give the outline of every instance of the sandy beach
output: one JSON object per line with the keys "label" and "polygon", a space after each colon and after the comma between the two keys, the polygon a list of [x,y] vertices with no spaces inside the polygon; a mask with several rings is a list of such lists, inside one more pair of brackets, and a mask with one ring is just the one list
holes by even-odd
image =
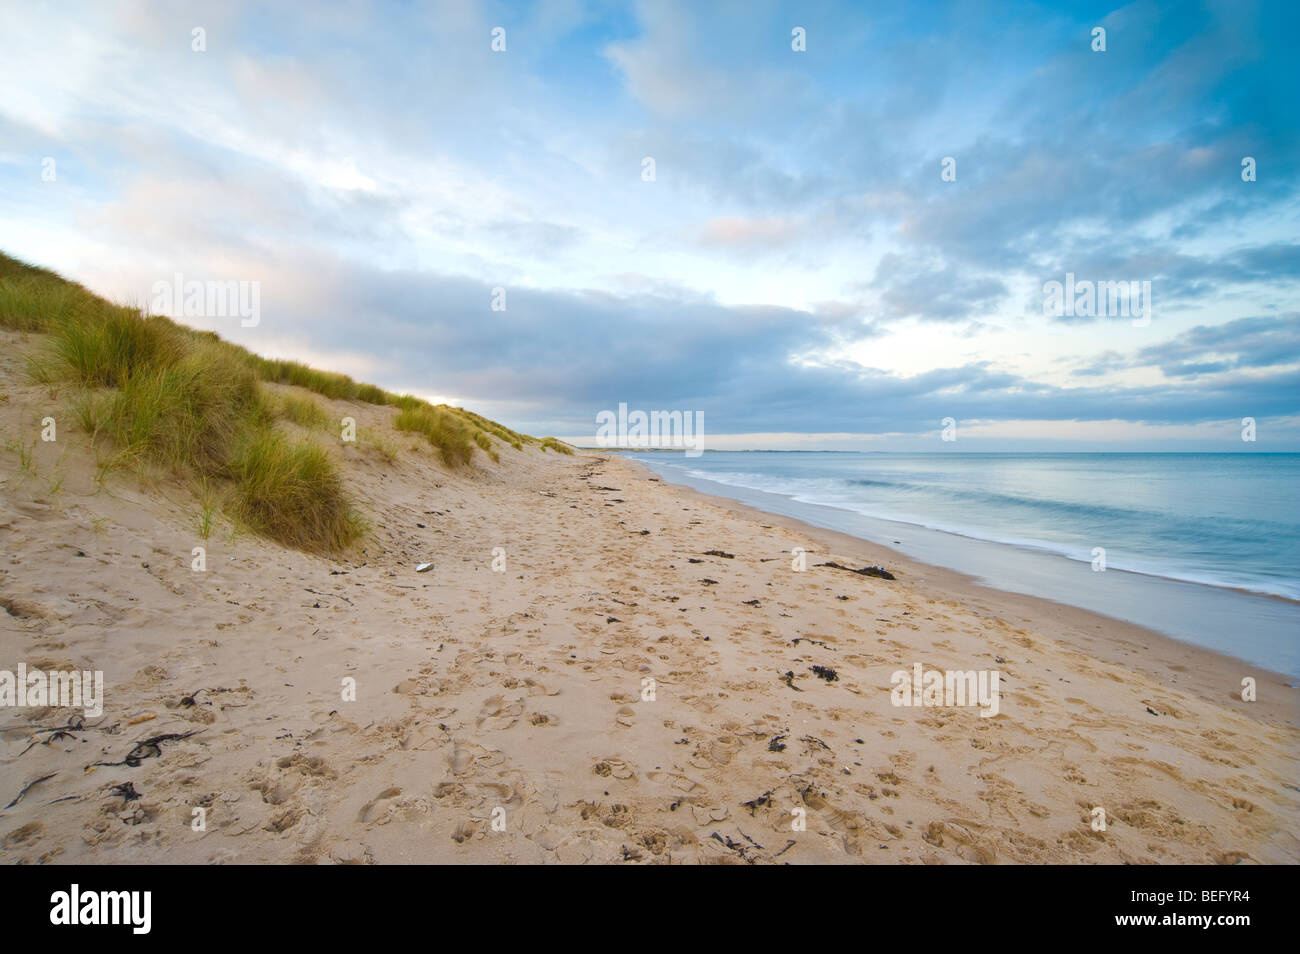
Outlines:
{"label": "sandy beach", "polygon": [[[389,443],[340,444],[333,450],[372,532],[348,558],[311,557],[238,530],[222,517],[203,539],[194,495],[173,479],[114,472],[100,485],[88,438],[67,421],[55,442],[36,441],[42,417],[57,407],[46,388],[21,381],[16,335],[5,332],[0,361],[0,599],[0,668],[103,670],[106,696],[98,718],[68,708],[4,708],[0,806],[0,858],[9,863],[1062,863],[1294,863],[1299,860],[1296,691],[1281,677],[1079,609],[988,589],[949,571],[910,562],[887,549],[668,485],[619,455],[560,455],[530,447],[449,471],[426,445],[389,427],[395,408],[322,400],[333,418],[348,416]],[[924,668],[1001,672],[1000,711],[891,705],[891,672]],[[860,576],[829,564],[885,566],[897,579]],[[1258,680],[1258,702],[1241,701],[1245,676]],[[192,570],[194,547],[205,547],[206,570]],[[793,569],[795,548],[806,550],[806,570]]]}

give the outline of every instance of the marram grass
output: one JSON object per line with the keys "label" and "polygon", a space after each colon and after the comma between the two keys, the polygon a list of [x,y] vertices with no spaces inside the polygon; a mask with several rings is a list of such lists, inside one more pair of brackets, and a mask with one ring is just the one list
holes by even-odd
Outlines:
{"label": "marram grass", "polygon": [[550,449],[566,455],[574,455],[574,448],[570,445],[553,437],[546,437],[540,443],[542,450]]}
{"label": "marram grass", "polygon": [[[284,427],[286,421],[307,432],[332,430],[329,415],[313,398],[266,389],[262,381],[292,385],[331,399],[397,407],[395,428],[421,434],[450,468],[470,464],[476,447],[499,460],[492,436],[519,450],[527,443],[572,454],[572,449],[549,437],[544,443],[460,408],[438,405],[291,361],[267,359],[207,333],[101,299],[78,284],[0,253],[0,327],[44,337],[27,361],[33,379],[72,390],[67,399],[71,415],[95,442],[112,445],[107,461],[161,467],[204,486],[204,524],[210,527],[214,503],[209,488],[223,488],[228,512],[246,526],[282,544],[313,552],[338,552],[362,536],[366,522],[352,506],[334,455],[311,437]],[[390,444],[377,447],[386,462],[395,458]]]}
{"label": "marram grass", "polygon": [[233,509],[236,516],[253,529],[284,544],[308,551],[333,552],[347,548],[365,529],[358,513],[349,505],[336,464],[325,448],[311,441],[290,439],[270,428],[244,434],[231,460],[231,469],[235,484]]}

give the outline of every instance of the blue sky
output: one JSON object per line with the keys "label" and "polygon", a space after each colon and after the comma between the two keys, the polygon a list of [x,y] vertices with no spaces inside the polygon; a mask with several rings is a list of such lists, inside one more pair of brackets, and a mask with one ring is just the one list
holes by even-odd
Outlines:
{"label": "blue sky", "polygon": [[[0,84],[0,249],[59,270],[116,299],[147,303],[153,282],[172,277],[261,282],[261,322],[247,329],[231,318],[186,319],[267,355],[295,357],[387,386],[466,406],[527,432],[588,439],[603,408],[702,410],[709,446],[904,450],[947,449],[1300,450],[1300,223],[1295,2],[1268,3],[608,3],[558,0],[533,3],[272,4],[7,4],[0,12],[8,57]],[[1069,273],[1090,281],[1150,281],[1152,320],[1045,315],[1043,285]],[[959,422],[956,445],[939,444],[942,418]],[[1257,443],[1241,442],[1241,418],[1257,419]],[[506,51],[491,50],[492,28],[505,29]],[[1256,181],[1242,181],[1242,158],[1255,159]],[[493,288],[505,288],[505,311],[492,311]],[[792,50],[793,28],[806,31],[806,51]],[[1106,51],[1093,50],[1095,27],[1106,30]],[[193,50],[193,29],[205,30],[206,50]]]}

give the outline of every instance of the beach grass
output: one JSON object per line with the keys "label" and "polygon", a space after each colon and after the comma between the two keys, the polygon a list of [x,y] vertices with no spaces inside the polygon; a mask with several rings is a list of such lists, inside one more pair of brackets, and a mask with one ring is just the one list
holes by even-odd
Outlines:
{"label": "beach grass", "polygon": [[[423,435],[448,468],[469,466],[476,449],[499,461],[493,437],[519,450],[529,444],[560,449],[460,408],[434,404],[409,394],[399,395],[339,373],[319,370],[295,361],[268,359],[224,340],[213,332],[197,331],[131,307],[114,304],[48,270],[0,254],[0,327],[43,338],[26,358],[31,379],[63,391],[73,419],[90,435],[106,471],[120,466],[159,467],[204,486],[204,526],[212,523],[211,488],[220,488],[230,514],[252,530],[288,546],[314,552],[337,552],[362,537],[367,523],[350,501],[335,453],[311,435],[330,430],[330,414],[311,396],[264,387],[267,382],[300,388],[325,398],[395,408],[394,428]],[[377,438],[371,441],[386,464],[397,458],[392,444]]]}
{"label": "beach grass", "polygon": [[394,421],[394,426],[399,430],[410,431],[423,435],[433,447],[438,450],[444,463],[451,467],[460,466],[469,462],[475,447],[472,430],[460,417],[446,408],[423,403],[418,405],[403,406]]}
{"label": "beach grass", "polygon": [[540,446],[543,451],[550,449],[566,455],[573,455],[575,451],[572,446],[554,437],[546,437],[540,441]]}
{"label": "beach grass", "polygon": [[275,395],[270,399],[270,403],[277,417],[291,422],[305,429],[314,429],[323,430],[329,427],[329,420],[325,411],[318,402],[309,397],[286,392]]}
{"label": "beach grass", "polygon": [[243,434],[230,462],[234,486],[234,514],[252,529],[286,545],[309,551],[336,552],[344,549],[365,532],[365,522],[349,503],[336,462],[322,446],[310,440],[291,439],[267,427]]}

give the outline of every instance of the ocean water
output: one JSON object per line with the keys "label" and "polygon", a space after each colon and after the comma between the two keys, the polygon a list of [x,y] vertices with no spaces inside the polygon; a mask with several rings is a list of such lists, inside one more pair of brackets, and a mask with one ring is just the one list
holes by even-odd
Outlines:
{"label": "ocean water", "polygon": [[[1294,676],[1300,671],[1300,454],[967,453],[707,452],[695,459],[674,453],[631,453],[666,479],[885,544],[924,561],[969,573],[987,584],[1094,609]],[[1104,550],[1105,572],[1095,570],[1099,547]]]}

